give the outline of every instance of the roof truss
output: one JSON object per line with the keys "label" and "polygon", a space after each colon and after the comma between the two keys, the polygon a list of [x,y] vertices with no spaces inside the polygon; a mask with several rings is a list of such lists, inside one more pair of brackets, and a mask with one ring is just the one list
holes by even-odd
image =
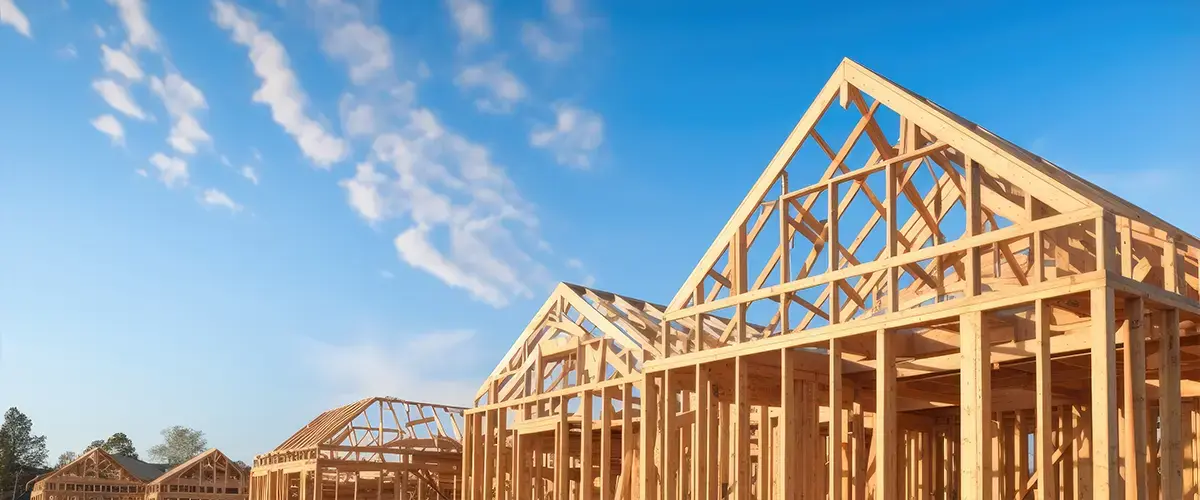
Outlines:
{"label": "roof truss", "polygon": [[[663,334],[664,306],[595,289],[564,283],[555,289],[477,393],[476,404],[481,405],[521,398],[568,387],[607,381],[640,374],[645,360],[663,357],[663,349],[679,349],[679,343],[689,341],[702,343],[701,348],[713,348],[720,344],[721,333],[728,328],[729,320],[713,317],[706,318],[700,325],[690,320],[672,322],[665,340]],[[699,337],[692,332],[704,332]]]}
{"label": "roof truss", "polygon": [[325,412],[292,436],[270,453],[259,457],[256,462],[270,462],[272,456],[294,456],[295,451],[316,450],[322,458],[344,461],[369,462],[398,462],[401,456],[423,453],[459,453],[461,449],[463,408],[383,397],[365,399]]}
{"label": "roof truss", "polygon": [[52,472],[41,480],[50,482],[59,481],[70,481],[75,479],[86,478],[135,483],[144,483],[123,467],[106,452],[99,448],[93,448],[66,465]]}

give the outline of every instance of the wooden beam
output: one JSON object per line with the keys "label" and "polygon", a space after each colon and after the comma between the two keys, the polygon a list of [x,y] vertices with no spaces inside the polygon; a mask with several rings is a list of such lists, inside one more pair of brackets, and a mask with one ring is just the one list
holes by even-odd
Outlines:
{"label": "wooden beam", "polygon": [[966,500],[992,500],[992,491],[990,485],[992,450],[991,374],[990,349],[984,333],[981,312],[970,312],[960,316],[960,348],[963,359],[961,375],[961,478],[962,498]]}
{"label": "wooden beam", "polygon": [[1052,408],[1051,349],[1049,324],[1051,315],[1046,309],[1045,299],[1040,299],[1035,302],[1034,322],[1036,347],[1035,363],[1036,395],[1035,451],[1036,469],[1038,482],[1035,500],[1058,500],[1056,469],[1052,457],[1055,448],[1052,436]]}
{"label": "wooden beam", "polygon": [[[1119,500],[1123,493],[1120,488],[1118,443],[1120,438],[1117,422],[1117,388],[1115,383],[1116,367],[1115,353],[1116,347],[1115,299],[1113,288],[1105,287],[1091,290],[1091,313],[1092,329],[1091,359],[1092,377],[1091,381],[1092,461],[1093,495],[1095,499]],[[1104,253],[1104,248],[1098,243],[1098,253]]]}
{"label": "wooden beam", "polygon": [[1183,497],[1182,484],[1183,473],[1182,452],[1182,419],[1180,385],[1179,313],[1177,309],[1170,309],[1159,315],[1161,321],[1162,347],[1159,352],[1161,358],[1159,402],[1160,408],[1161,430],[1160,468],[1161,472],[1161,493],[1163,499]]}
{"label": "wooden beam", "polygon": [[895,488],[898,471],[896,454],[898,438],[896,430],[896,398],[895,341],[889,331],[881,329],[876,332],[876,356],[877,360],[876,379],[876,412],[874,437],[876,462],[875,481],[875,500],[897,500],[899,496]]}
{"label": "wooden beam", "polygon": [[1144,312],[1144,300],[1140,297],[1133,297],[1125,300],[1125,312],[1127,316],[1127,327],[1122,329],[1123,365],[1124,427],[1122,431],[1121,445],[1123,449],[1125,462],[1125,498],[1131,500],[1146,500],[1148,485],[1146,435],[1146,374]]}
{"label": "wooden beam", "polygon": [[[843,399],[842,358],[840,339],[831,339],[829,346],[829,373],[828,386],[830,415],[828,429],[828,441],[829,445],[828,458],[828,477],[829,499],[841,499],[843,494],[841,477],[843,465],[843,452],[844,424],[842,416]],[[892,363],[892,373],[894,377],[894,363]]]}

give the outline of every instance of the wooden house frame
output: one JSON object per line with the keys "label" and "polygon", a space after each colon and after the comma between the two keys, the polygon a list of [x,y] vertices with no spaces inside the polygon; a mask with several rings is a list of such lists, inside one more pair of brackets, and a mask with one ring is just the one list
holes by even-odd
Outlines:
{"label": "wooden house frame", "polygon": [[118,459],[98,447],[84,453],[71,462],[34,480],[30,498],[34,500],[144,500],[147,481],[146,477],[139,477],[120,463]]}
{"label": "wooden house frame", "polygon": [[662,337],[664,358],[646,362],[643,403],[660,410],[640,423],[657,447],[643,459],[641,500],[676,499],[1019,499],[1197,498],[1200,418],[1197,326],[1200,315],[1197,238],[849,60],[844,59],[667,308],[668,324],[732,318],[716,349],[692,338]]}
{"label": "wooden house frame", "polygon": [[474,407],[466,412],[466,437],[462,468],[467,472],[463,489],[465,499],[561,499],[587,489],[592,498],[637,498],[641,437],[638,426],[643,408],[641,401],[642,370],[647,360],[663,357],[659,346],[676,349],[676,342],[661,342],[664,334],[670,337],[699,339],[709,348],[715,348],[728,322],[719,318],[708,318],[701,328],[685,320],[664,331],[661,321],[666,307],[636,299],[571,284],[559,284],[479,390]]}
{"label": "wooden house frame", "polygon": [[245,500],[248,496],[249,471],[232,461],[214,447],[173,468],[147,485],[146,490],[146,500]]}
{"label": "wooden house frame", "polygon": [[454,500],[458,498],[459,471],[462,453],[462,408],[374,396],[323,413],[272,451],[255,458],[250,481],[250,500]]}
{"label": "wooden house frame", "polygon": [[669,304],[660,306],[572,285],[559,285],[488,379],[466,417],[464,497],[469,500],[671,500],[1118,499],[1200,499],[1200,239],[847,59],[843,60]]}

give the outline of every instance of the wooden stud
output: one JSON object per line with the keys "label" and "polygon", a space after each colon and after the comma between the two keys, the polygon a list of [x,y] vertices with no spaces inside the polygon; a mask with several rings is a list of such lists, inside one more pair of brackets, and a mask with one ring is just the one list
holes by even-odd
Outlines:
{"label": "wooden stud", "polygon": [[1091,409],[1092,468],[1093,492],[1096,499],[1119,499],[1123,493],[1120,488],[1118,443],[1120,439],[1117,422],[1117,394],[1115,381],[1116,371],[1115,349],[1116,343],[1116,324],[1114,316],[1114,291],[1108,287],[1092,290],[1091,295]]}
{"label": "wooden stud", "polygon": [[1182,449],[1182,423],[1180,377],[1179,313],[1177,309],[1170,309],[1159,315],[1162,339],[1160,350],[1160,384],[1159,401],[1161,424],[1161,449],[1160,453],[1161,491],[1163,499],[1182,498],[1183,494],[1182,485],[1183,470]]}
{"label": "wooden stud", "polygon": [[875,500],[896,500],[898,496],[895,487],[897,475],[897,466],[895,452],[897,448],[896,423],[896,392],[895,343],[886,330],[877,330],[876,335],[876,399],[875,432],[874,436],[876,464]]}
{"label": "wooden stud", "polygon": [[992,448],[991,375],[990,349],[983,330],[982,313],[974,312],[960,315],[960,347],[963,358],[961,382],[962,386],[961,393],[961,467],[962,475],[960,483],[964,489],[961,496],[965,499],[991,500],[992,492],[989,485],[992,466]]}
{"label": "wooden stud", "polygon": [[1145,380],[1146,362],[1145,356],[1144,301],[1140,296],[1125,300],[1125,312],[1128,318],[1126,327],[1122,329],[1123,363],[1124,427],[1122,431],[1121,445],[1125,460],[1125,499],[1146,500],[1148,487],[1146,443],[1146,384]]}

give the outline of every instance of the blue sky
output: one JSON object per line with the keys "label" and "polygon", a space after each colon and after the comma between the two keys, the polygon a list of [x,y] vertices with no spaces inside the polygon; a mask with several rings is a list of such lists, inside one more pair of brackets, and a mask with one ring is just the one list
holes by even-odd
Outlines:
{"label": "blue sky", "polygon": [[180,423],[206,431],[212,443],[239,460],[267,451],[324,409],[375,393],[464,404],[558,280],[585,283],[658,302],[667,302],[838,62],[847,56],[1195,233],[1200,225],[1188,200],[1200,176],[1193,147],[1200,61],[1200,10],[1194,4],[953,6],[859,5],[847,12],[785,3],[734,6],[713,2],[259,0],[168,2],[133,0],[0,0],[0,344],[0,406],[18,406],[33,418],[55,456],[116,432],[127,432],[142,451],[157,443],[159,429]]}

